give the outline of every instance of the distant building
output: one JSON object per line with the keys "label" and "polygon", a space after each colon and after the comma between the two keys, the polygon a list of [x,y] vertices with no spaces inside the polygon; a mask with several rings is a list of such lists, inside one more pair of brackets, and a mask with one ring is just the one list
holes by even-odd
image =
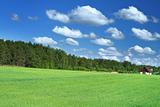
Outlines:
{"label": "distant building", "polygon": [[146,66],[140,69],[140,74],[152,75],[153,69],[153,68],[149,66]]}

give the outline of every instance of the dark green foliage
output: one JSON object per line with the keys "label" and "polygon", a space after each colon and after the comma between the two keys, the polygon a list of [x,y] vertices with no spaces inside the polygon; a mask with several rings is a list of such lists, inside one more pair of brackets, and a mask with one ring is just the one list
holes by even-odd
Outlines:
{"label": "dark green foliage", "polygon": [[[90,59],[82,58],[72,55],[67,55],[63,50],[55,49],[49,47],[45,47],[41,45],[37,44],[32,44],[31,42],[27,43],[19,41],[8,41],[0,40],[0,65],[10,65],[21,66],[38,68],[61,69],[79,70],[96,71],[101,71],[110,72],[114,71],[122,73],[134,73],[138,72],[138,71],[141,66],[138,66],[125,61],[126,62],[119,62],[111,60],[97,59]],[[155,70],[156,74],[160,74],[159,73],[160,68],[154,67],[154,72]]]}

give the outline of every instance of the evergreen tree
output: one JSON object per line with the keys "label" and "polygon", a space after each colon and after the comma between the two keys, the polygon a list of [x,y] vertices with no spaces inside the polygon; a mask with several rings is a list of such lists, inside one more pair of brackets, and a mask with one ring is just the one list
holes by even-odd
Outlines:
{"label": "evergreen tree", "polygon": [[[134,72],[138,72],[138,70],[143,66],[138,66],[129,62],[125,61],[123,62],[119,62],[111,60],[97,59],[90,59],[78,57],[74,55],[69,54],[68,56],[63,50],[51,48],[49,46],[47,47],[37,44],[34,44],[30,42],[28,43],[23,42],[19,41],[12,41],[6,40],[8,41],[0,40],[0,65],[12,65],[29,67],[42,68],[54,68],[63,69],[82,70],[90,70],[90,71],[94,70],[99,71],[104,71],[108,72],[109,71],[126,72],[130,73]],[[160,67],[154,67],[154,70],[160,74]]]}

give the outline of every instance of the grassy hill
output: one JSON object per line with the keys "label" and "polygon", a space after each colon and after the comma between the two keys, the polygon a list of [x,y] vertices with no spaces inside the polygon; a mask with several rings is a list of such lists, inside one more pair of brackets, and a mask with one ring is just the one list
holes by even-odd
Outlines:
{"label": "grassy hill", "polygon": [[1,66],[0,69],[0,107],[160,107],[160,76],[151,76],[132,74],[133,75],[127,74],[116,74],[92,72],[71,71],[59,70],[37,69],[17,67],[13,67]]}

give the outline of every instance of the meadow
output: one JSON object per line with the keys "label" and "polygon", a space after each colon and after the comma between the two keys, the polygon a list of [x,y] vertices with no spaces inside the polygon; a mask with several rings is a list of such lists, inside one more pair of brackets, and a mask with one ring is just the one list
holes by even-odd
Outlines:
{"label": "meadow", "polygon": [[80,71],[58,70],[41,69],[18,67],[0,66],[0,107],[160,107],[160,76],[156,76],[152,75],[153,76],[134,74],[116,74],[101,72],[88,72]]}

